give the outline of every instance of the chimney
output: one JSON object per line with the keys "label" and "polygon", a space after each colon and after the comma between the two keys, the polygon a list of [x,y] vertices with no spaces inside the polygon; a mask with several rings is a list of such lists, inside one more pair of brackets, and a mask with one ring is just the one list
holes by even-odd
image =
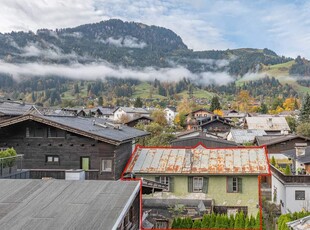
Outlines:
{"label": "chimney", "polygon": [[300,155],[301,156],[305,155],[305,152],[307,147],[307,143],[295,143],[296,154],[295,155],[297,159]]}
{"label": "chimney", "polygon": [[295,143],[295,149],[296,149],[294,157],[293,155],[292,164],[292,172],[296,175],[298,175],[299,171],[300,170],[302,166],[300,165],[299,164],[297,160],[299,156],[304,156],[306,151],[307,145],[307,143]]}
{"label": "chimney", "polygon": [[268,119],[267,117],[267,124],[270,128],[271,127],[273,126],[272,119],[270,116]]}

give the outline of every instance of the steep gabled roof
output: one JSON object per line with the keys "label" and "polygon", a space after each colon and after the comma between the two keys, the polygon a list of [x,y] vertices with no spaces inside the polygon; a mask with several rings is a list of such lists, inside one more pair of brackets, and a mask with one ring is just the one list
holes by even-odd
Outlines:
{"label": "steep gabled roof", "polygon": [[286,120],[285,117],[281,117],[263,116],[257,116],[255,117],[246,117],[246,123],[248,127],[248,129],[259,129],[267,131],[278,131],[285,130],[290,131],[290,129]]}
{"label": "steep gabled roof", "polygon": [[130,172],[138,174],[176,174],[193,175],[197,174],[210,175],[230,175],[241,174],[252,175],[269,174],[270,172],[267,154],[265,147],[252,147],[208,148],[200,144],[200,145],[191,148],[181,147],[145,147],[137,146],[124,172]]}
{"label": "steep gabled roof", "polygon": [[184,115],[187,116],[190,114],[193,114],[198,112],[201,111],[206,112],[212,114],[214,113],[206,109],[202,108],[200,109],[198,109],[191,112],[187,114]]}
{"label": "steep gabled roof", "polygon": [[15,116],[21,115],[25,113],[31,109],[33,105],[31,104],[26,104],[22,102],[16,101],[0,101],[0,115]]}
{"label": "steep gabled roof", "polygon": [[9,119],[4,122],[0,123],[0,128],[8,126],[29,120],[35,121],[41,123],[71,132],[77,134],[97,140],[115,145],[118,145],[122,143],[132,141],[133,138],[142,137],[148,135],[148,133],[137,129],[126,126],[121,126],[112,123],[112,121],[106,119],[92,118],[88,118],[76,116],[49,116],[28,114],[14,118]]}
{"label": "steep gabled roof", "polygon": [[259,130],[245,129],[231,129],[232,140],[233,140],[237,143],[242,144],[248,142],[254,142],[256,136],[263,136],[268,134],[263,130]]}

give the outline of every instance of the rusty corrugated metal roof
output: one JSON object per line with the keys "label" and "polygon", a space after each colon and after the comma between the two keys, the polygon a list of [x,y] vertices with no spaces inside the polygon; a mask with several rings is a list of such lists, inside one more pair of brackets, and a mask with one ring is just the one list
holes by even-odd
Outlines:
{"label": "rusty corrugated metal roof", "polygon": [[269,169],[267,157],[264,147],[252,147],[226,148],[208,149],[201,145],[200,146],[191,149],[179,147],[164,148],[162,147],[137,147],[129,164],[126,172],[154,174],[257,174],[269,174]]}

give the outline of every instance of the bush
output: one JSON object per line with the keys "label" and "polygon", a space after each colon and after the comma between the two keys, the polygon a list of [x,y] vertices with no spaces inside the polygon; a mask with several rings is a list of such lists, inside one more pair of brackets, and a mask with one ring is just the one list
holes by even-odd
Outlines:
{"label": "bush", "polygon": [[[1,151],[0,152],[0,158],[2,158],[13,157],[17,155],[15,150],[12,148],[8,148],[8,149]],[[1,159],[2,166],[3,168],[7,167],[11,167],[14,166],[16,159],[14,158],[10,158],[8,159]]]}

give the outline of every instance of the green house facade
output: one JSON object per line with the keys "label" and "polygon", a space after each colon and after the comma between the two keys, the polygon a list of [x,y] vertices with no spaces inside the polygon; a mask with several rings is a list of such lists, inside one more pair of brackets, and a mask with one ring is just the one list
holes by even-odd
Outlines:
{"label": "green house facade", "polygon": [[174,204],[186,204],[195,209],[196,206],[203,206],[204,213],[214,212],[221,213],[233,214],[242,210],[246,214],[255,216],[259,210],[260,204],[259,177],[263,175],[269,175],[269,168],[266,150],[264,147],[241,147],[219,148],[208,148],[200,144],[192,148],[172,147],[145,147],[137,146],[124,172],[133,174],[138,178],[143,178],[156,181],[167,185],[166,191],[149,194],[143,197],[145,203],[154,205],[170,207]]}

